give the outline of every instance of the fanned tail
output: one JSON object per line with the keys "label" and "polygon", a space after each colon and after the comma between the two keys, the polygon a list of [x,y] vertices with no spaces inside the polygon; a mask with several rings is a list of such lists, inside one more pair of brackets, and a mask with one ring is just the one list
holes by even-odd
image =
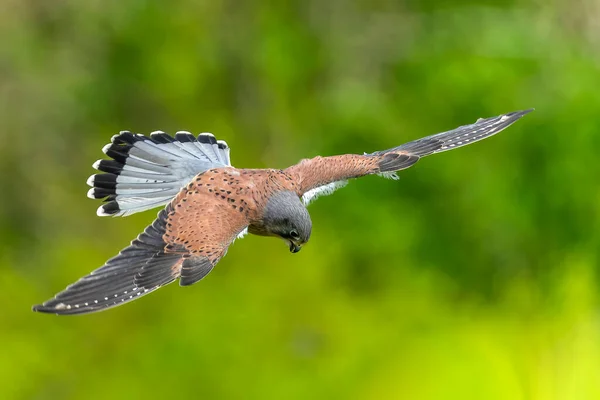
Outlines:
{"label": "fanned tail", "polygon": [[230,150],[225,141],[218,141],[211,133],[202,133],[197,138],[188,132],[177,132],[174,138],[161,131],[154,132],[147,136],[124,131],[112,137],[111,143],[104,147],[103,152],[113,160],[100,160],[93,164],[94,168],[105,173],[92,175],[86,183],[93,188],[88,191],[88,197],[96,199],[104,199],[105,203],[97,209],[98,216],[125,216],[167,204],[194,176],[210,169],[231,166],[230,157]]}

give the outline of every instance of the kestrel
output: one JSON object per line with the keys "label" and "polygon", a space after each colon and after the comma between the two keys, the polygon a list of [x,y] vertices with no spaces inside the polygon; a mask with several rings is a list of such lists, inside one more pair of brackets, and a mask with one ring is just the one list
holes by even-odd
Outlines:
{"label": "kestrel", "polygon": [[239,169],[231,166],[229,146],[207,132],[195,137],[187,132],[177,132],[174,137],[162,132],[154,132],[147,136],[124,131],[117,135],[102,150],[111,160],[99,160],[92,166],[103,173],[92,175],[87,182],[91,187],[87,197],[105,200],[96,213],[100,216],[124,216],[165,205],[153,223],[128,246],[98,269],[74,283],[45,303],[33,307],[34,311],[58,314],[82,314],[104,310],[136,299],[178,279],[181,286],[192,285],[206,276],[226,253],[232,242],[248,233],[283,238],[292,253],[297,253],[310,238],[312,223],[306,206],[320,195],[327,195],[346,184],[348,179],[375,174],[397,180],[396,172],[412,166],[422,157],[458,148],[489,137],[506,128],[532,110],[525,110],[479,120],[473,124],[413,141],[391,149],[362,155],[352,154],[306,159],[286,169]]}

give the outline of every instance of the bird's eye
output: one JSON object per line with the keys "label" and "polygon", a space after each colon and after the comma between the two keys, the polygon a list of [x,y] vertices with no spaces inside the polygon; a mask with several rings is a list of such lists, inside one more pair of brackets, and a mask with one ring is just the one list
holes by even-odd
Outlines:
{"label": "bird's eye", "polygon": [[299,235],[297,231],[295,230],[291,230],[289,234],[292,239],[297,240],[299,239]]}

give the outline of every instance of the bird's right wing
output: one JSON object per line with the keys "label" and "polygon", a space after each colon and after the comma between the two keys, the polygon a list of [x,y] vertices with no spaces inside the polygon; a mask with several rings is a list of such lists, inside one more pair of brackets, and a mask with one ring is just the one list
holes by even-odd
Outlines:
{"label": "bird's right wing", "polygon": [[33,307],[34,311],[64,315],[92,313],[114,307],[136,299],[178,279],[181,286],[187,286],[197,282],[206,276],[226,253],[229,246],[248,225],[245,214],[225,202],[216,200],[210,196],[199,194],[192,190],[183,190],[166,208],[159,212],[156,220],[126,248],[99,268],[71,285],[51,299]]}
{"label": "bird's right wing", "polygon": [[225,141],[217,141],[211,133],[204,133],[196,137],[187,132],[179,132],[173,137],[159,131],[151,133],[150,137],[123,131],[118,135],[113,136],[111,143],[104,147],[103,151],[112,160],[99,160],[92,166],[103,173],[92,175],[87,182],[92,188],[88,192],[88,198],[103,199],[105,203],[97,209],[98,216],[125,216],[167,204],[194,176],[210,169],[230,166],[230,150]]}
{"label": "bird's right wing", "polygon": [[394,179],[398,179],[394,172],[408,168],[413,165],[421,158],[429,155],[455,149],[482,140],[495,134],[506,128],[528,113],[534,110],[524,110],[505,114],[495,117],[479,120],[473,124],[462,126],[452,130],[426,137],[386,150],[363,155],[350,154],[328,157],[318,157],[304,160],[286,170],[299,184],[298,191],[304,202],[308,204],[319,196],[330,194],[338,188],[345,186],[348,179],[374,174],[379,174]]}

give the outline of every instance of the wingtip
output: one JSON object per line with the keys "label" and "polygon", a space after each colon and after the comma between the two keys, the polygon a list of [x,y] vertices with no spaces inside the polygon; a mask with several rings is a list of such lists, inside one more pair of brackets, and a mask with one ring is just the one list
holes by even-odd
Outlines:
{"label": "wingtip", "polygon": [[507,114],[508,115],[514,116],[519,118],[536,110],[534,109],[536,108],[532,108],[524,110],[516,111],[515,111],[511,113]]}
{"label": "wingtip", "polygon": [[515,111],[499,115],[499,116],[487,118],[478,118],[475,123],[477,124],[481,122],[486,122],[492,120],[499,120],[499,122],[503,122],[510,121],[511,125],[513,123],[525,115],[530,113],[534,111],[534,107],[529,109]]}
{"label": "wingtip", "polygon": [[507,122],[507,120],[509,124],[511,124],[515,122],[527,114],[528,114],[535,110],[533,108],[531,109],[523,110],[511,112],[504,115],[500,117],[500,122]]}
{"label": "wingtip", "polygon": [[32,312],[37,312],[46,314],[63,315],[70,315],[83,314],[93,312],[98,310],[92,310],[88,307],[82,307],[74,308],[69,305],[63,303],[59,303],[54,305],[50,305],[40,304],[32,306]]}
{"label": "wingtip", "polygon": [[58,312],[62,309],[58,307],[52,307],[46,306],[43,304],[38,304],[31,307],[32,312],[46,313],[49,314],[58,314]]}

